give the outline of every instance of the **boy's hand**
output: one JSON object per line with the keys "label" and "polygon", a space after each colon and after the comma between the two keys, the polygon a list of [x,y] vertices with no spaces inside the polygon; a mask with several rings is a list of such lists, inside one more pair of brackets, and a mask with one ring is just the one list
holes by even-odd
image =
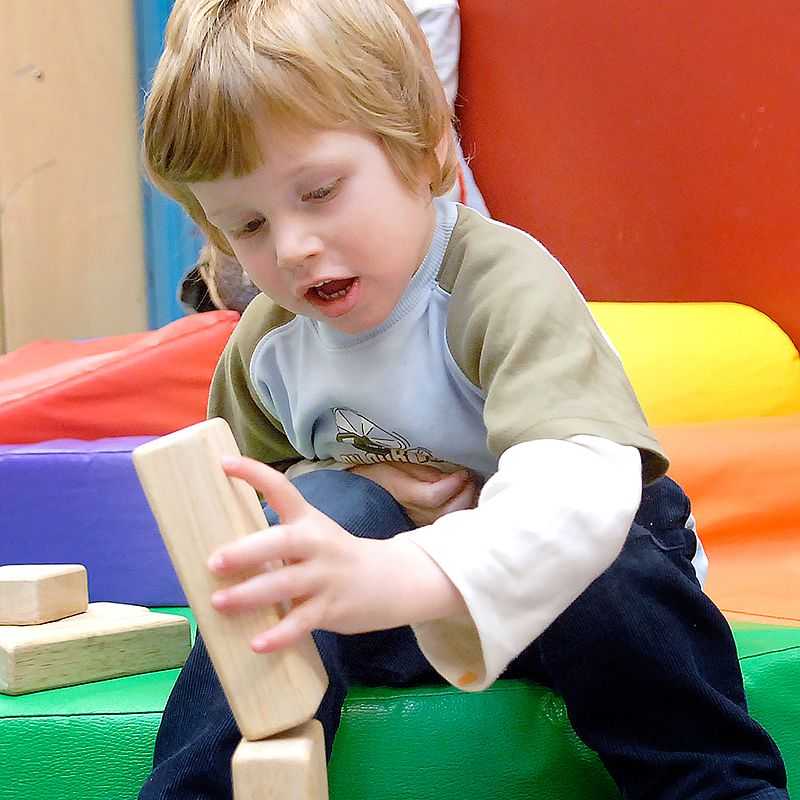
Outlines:
{"label": "boy's hand", "polygon": [[423,465],[407,464],[391,462],[355,466],[350,471],[368,478],[386,489],[404,509],[411,520],[418,526],[429,525],[445,514],[475,507],[478,491],[475,481],[466,470],[447,475],[434,468]]}
{"label": "boy's hand", "polygon": [[[280,524],[252,534],[218,550],[209,559],[209,569],[219,577],[241,576],[242,581],[212,595],[212,605],[223,614],[289,602],[292,608],[275,626],[255,637],[250,645],[255,652],[269,652],[294,644],[315,628],[349,634],[379,630],[465,613],[466,608],[458,590],[425,551],[407,539],[372,540],[355,537],[307,502],[283,474],[248,457],[223,459],[224,472],[230,477],[241,478],[261,492],[280,518]],[[265,571],[268,564],[283,561],[287,565]]]}

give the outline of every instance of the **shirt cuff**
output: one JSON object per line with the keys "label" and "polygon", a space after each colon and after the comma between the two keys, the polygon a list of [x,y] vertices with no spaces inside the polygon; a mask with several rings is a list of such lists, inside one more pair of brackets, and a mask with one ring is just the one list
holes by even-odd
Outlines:
{"label": "shirt cuff", "polygon": [[641,460],[637,449],[592,436],[577,436],[564,440],[541,440],[515,445],[501,456],[498,472],[485,484],[477,508],[448,514],[431,525],[399,535],[409,537],[437,563],[463,596],[469,615],[426,622],[412,626],[423,654],[437,671],[454,686],[474,692],[486,688],[618,557],[641,499]]}

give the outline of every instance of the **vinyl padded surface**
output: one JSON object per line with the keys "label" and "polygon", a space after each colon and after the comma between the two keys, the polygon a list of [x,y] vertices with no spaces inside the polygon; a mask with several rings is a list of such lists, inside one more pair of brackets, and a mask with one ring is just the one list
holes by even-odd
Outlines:
{"label": "vinyl padded surface", "polygon": [[[19,445],[0,445],[0,502],[4,525],[16,535],[0,537],[0,563],[35,563],[45,557],[48,562],[83,563],[88,567],[90,599],[153,606],[184,605],[185,598],[133,468],[131,451],[152,437],[119,437],[93,441],[65,440]],[[794,590],[800,580],[800,554],[793,544],[798,534],[800,496],[788,488],[800,484],[800,414],[658,426],[655,431],[671,461],[671,475],[680,482],[690,497],[703,542],[712,563],[707,591],[721,609],[762,618],[764,622],[800,619],[800,594]],[[763,389],[764,381],[753,381]]]}
{"label": "vinyl padded surface", "polygon": [[132,449],[153,437],[114,437],[89,441],[70,439],[30,444],[0,445],[0,503],[4,529],[15,532],[13,536],[0,536],[0,564],[49,563],[79,563],[87,566],[90,600],[152,606],[185,605],[185,598],[134,470],[131,457]]}
{"label": "vinyl padded surface", "polygon": [[162,435],[204,419],[209,385],[215,365],[239,317],[235,311],[215,311],[185,317],[156,330],[119,336],[102,337],[86,341],[37,340],[0,357],[0,443],[22,443],[69,438],[89,440],[120,436]]}
{"label": "vinyl padded surface", "polygon": [[711,564],[706,592],[727,615],[748,615],[766,623],[779,624],[779,620],[800,622],[800,550],[797,545],[800,528],[800,470],[800,414],[660,427],[657,434],[672,462],[670,473],[685,489],[691,500],[699,531]]}
{"label": "vinyl padded surface", "polygon": [[[424,687],[406,690],[357,688],[349,693],[330,768],[331,797],[335,800],[497,800],[589,798],[603,800],[619,797],[598,760],[574,736],[561,700],[546,689],[514,681],[501,681],[481,694],[463,693],[448,687]],[[153,745],[162,709],[178,671],[173,670],[0,700],[0,800],[42,800],[55,796],[69,800],[133,800],[149,769]],[[791,791],[800,792],[800,700],[795,689],[800,681],[800,629],[735,622],[734,628],[752,712],[770,731],[786,756]]]}

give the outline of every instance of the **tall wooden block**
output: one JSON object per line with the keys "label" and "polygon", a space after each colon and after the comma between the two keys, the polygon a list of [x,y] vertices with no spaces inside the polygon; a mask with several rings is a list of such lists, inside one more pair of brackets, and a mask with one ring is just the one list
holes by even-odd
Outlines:
{"label": "tall wooden block", "polygon": [[226,616],[217,612],[209,603],[213,592],[236,581],[219,579],[208,570],[207,561],[212,552],[228,542],[266,528],[267,523],[256,493],[244,480],[227,478],[221,466],[221,456],[240,454],[227,422],[218,418],[194,425],[136,448],[133,461],[169,553],[204,638],[210,656],[243,736],[254,741],[291,728],[312,718],[327,688],[328,678],[310,635],[299,646],[268,654],[254,654],[249,645],[253,637],[278,621],[284,609],[270,608]]}
{"label": "tall wooden block", "polygon": [[53,621],[84,612],[88,606],[88,586],[86,568],[81,565],[55,564],[51,565],[10,565],[0,566],[0,625],[36,625]]}
{"label": "tall wooden block", "polygon": [[185,618],[171,614],[154,613],[143,607],[111,603],[91,603],[85,613],[36,626],[0,626],[0,693],[13,695],[176,667],[183,665],[190,649],[190,626]]}
{"label": "tall wooden block", "polygon": [[316,720],[311,720],[301,726],[266,740],[254,742],[242,740],[235,752],[232,761],[232,774],[234,790],[234,800],[326,800],[328,792],[323,726]]}

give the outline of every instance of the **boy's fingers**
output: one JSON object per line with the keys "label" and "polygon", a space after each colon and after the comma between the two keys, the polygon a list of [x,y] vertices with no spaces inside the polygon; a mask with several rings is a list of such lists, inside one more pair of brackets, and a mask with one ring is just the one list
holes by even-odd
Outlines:
{"label": "boy's fingers", "polygon": [[245,457],[223,457],[222,461],[223,471],[229,476],[243,479],[262,494],[272,508],[278,515],[282,521],[288,521],[301,514],[306,510],[307,504],[303,497],[300,493],[282,473],[258,461]]}
{"label": "boy's fingers", "polygon": [[476,487],[470,480],[458,494],[447,502],[442,509],[442,515],[456,511],[470,509],[476,506]]}
{"label": "boy's fingers", "polygon": [[294,606],[288,614],[270,629],[256,636],[251,642],[251,648],[258,653],[269,653],[296,644],[314,629],[321,627],[323,604],[319,598],[312,598]]}
{"label": "boy's fingers", "polygon": [[461,491],[468,477],[466,472],[458,472],[443,477],[433,483],[418,483],[414,490],[418,503],[424,507],[435,508],[442,506]]}
{"label": "boy's fingers", "polygon": [[417,480],[428,482],[434,482],[442,478],[442,472],[435,468],[426,465],[422,465],[400,462],[390,462],[393,470],[399,471]]}
{"label": "boy's fingers", "polygon": [[220,576],[231,575],[260,568],[266,563],[276,561],[300,560],[310,556],[311,545],[308,539],[298,534],[297,529],[284,525],[277,525],[241,538],[215,551],[208,560],[208,567],[213,573]]}
{"label": "boy's fingers", "polygon": [[306,596],[314,591],[316,584],[308,567],[304,564],[295,564],[272,571],[264,572],[232,587],[216,592],[212,595],[212,603],[215,609],[222,612],[230,612],[251,610]]}

